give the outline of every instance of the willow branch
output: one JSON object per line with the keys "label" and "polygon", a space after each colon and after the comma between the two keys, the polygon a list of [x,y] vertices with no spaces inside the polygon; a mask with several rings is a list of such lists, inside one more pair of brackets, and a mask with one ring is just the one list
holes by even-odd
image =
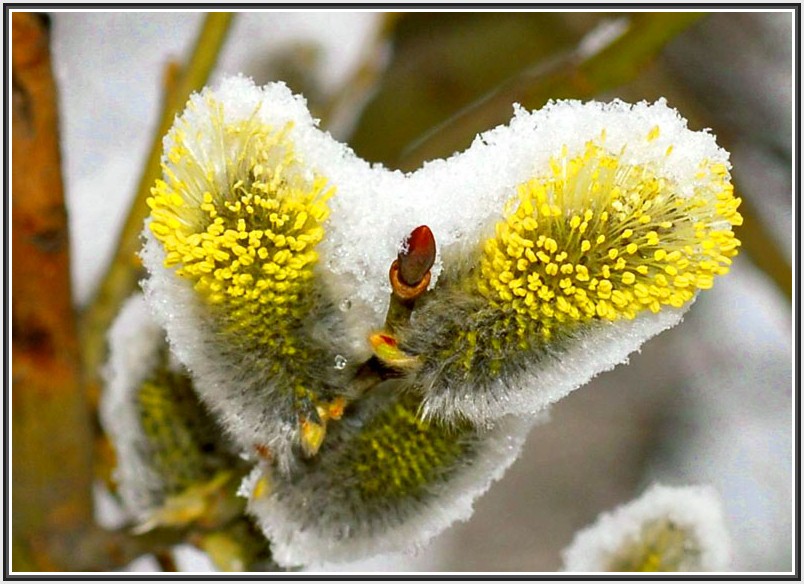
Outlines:
{"label": "willow branch", "polygon": [[[756,211],[751,198],[743,197],[739,210],[744,219],[743,225],[738,228],[737,235],[741,242],[743,251],[749,256],[759,269],[764,272],[786,297],[788,301],[792,301],[792,269],[788,260],[784,255],[764,222]],[[735,191],[740,192],[738,184]]]}
{"label": "willow branch", "polygon": [[[169,558],[173,547],[186,542],[190,535],[187,530],[177,529],[157,529],[144,534],[134,535],[128,527],[114,530],[107,530],[94,526],[78,543],[78,559],[73,563],[72,570],[93,572],[115,570],[130,563],[143,555],[154,554],[161,565],[161,558]],[[171,567],[166,564],[165,568]]]}
{"label": "willow branch", "polygon": [[11,214],[12,266],[12,419],[11,518],[13,534],[11,568],[15,570],[58,570],[70,565],[81,533],[92,523],[91,481],[92,477],[92,440],[84,392],[82,388],[79,351],[71,291],[68,222],[64,203],[58,130],[57,91],[51,68],[48,19],[40,14],[15,12],[12,16],[12,179]]}
{"label": "willow branch", "polygon": [[426,160],[447,156],[468,146],[475,135],[507,121],[511,117],[511,103],[519,103],[531,110],[544,105],[549,99],[572,98],[588,98],[624,83],[636,76],[658,53],[666,43],[703,15],[696,13],[640,13],[631,16],[628,28],[621,36],[601,50],[589,55],[581,48],[550,63],[540,63],[522,72],[427,133],[404,151],[396,166],[403,170],[413,170]]}

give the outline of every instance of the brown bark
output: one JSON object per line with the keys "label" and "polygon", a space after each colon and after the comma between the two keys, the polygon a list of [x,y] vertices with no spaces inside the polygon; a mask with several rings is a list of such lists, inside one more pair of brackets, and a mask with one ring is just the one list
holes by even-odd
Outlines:
{"label": "brown bark", "polygon": [[12,443],[11,488],[12,570],[67,570],[81,533],[91,524],[91,427],[81,382],[79,353],[71,293],[68,228],[61,175],[56,90],[51,68],[47,19],[43,14],[12,13],[12,167],[11,202],[12,281],[11,292],[12,332]]}

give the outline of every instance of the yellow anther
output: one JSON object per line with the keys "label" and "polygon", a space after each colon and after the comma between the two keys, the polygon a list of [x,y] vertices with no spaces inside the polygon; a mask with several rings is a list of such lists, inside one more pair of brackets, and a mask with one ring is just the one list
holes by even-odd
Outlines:
{"label": "yellow anther", "polygon": [[300,442],[305,456],[310,457],[314,456],[319,450],[323,442],[326,435],[326,425],[313,422],[306,419],[300,423]]}
{"label": "yellow anther", "polygon": [[268,480],[265,476],[261,476],[256,482],[254,486],[252,491],[252,495],[255,500],[258,500],[266,496],[270,493],[270,484]]}
{"label": "yellow anther", "polygon": [[581,265],[576,265],[575,269],[576,275],[576,279],[579,281],[589,281],[589,276],[588,267]]}

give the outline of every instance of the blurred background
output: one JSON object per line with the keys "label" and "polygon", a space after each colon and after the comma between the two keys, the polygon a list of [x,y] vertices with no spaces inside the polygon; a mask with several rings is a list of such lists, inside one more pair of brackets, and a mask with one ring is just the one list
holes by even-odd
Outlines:
{"label": "blurred background", "polygon": [[[599,513],[634,498],[655,481],[673,485],[707,483],[716,487],[723,499],[733,543],[735,571],[787,571],[792,569],[793,497],[792,260],[792,133],[794,28],[792,12],[717,12],[683,20],[655,13],[509,12],[352,13],[340,12],[257,12],[236,14],[210,80],[241,71],[261,83],[281,79],[303,94],[323,126],[365,158],[395,168],[414,170],[423,158],[446,155],[469,144],[474,133],[509,120],[514,100],[534,109],[550,98],[653,100],[663,96],[697,129],[710,128],[732,156],[734,182],[745,203],[746,227],[737,234],[746,244],[731,273],[698,299],[682,325],[648,342],[630,364],[603,375],[553,407],[551,423],[534,429],[518,462],[477,503],[472,520],[452,527],[416,556],[387,556],[349,565],[311,567],[315,570],[472,571],[553,571],[561,568],[560,551]],[[52,55],[59,94],[65,185],[71,233],[72,275],[77,305],[89,303],[110,260],[159,123],[166,63],[188,59],[205,15],[193,12],[52,13]],[[185,545],[176,553],[180,569],[212,570],[206,558]],[[142,557],[130,569],[158,570],[152,559]],[[427,135],[434,127],[452,119],[440,133]]]}

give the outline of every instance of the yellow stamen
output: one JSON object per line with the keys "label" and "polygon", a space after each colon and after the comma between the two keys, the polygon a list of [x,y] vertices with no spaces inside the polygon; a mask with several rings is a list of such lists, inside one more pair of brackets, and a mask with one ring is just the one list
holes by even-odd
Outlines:
{"label": "yellow stamen", "polygon": [[[615,320],[634,317],[644,309],[655,311],[665,305],[681,306],[693,297],[697,289],[711,288],[713,276],[726,273],[739,244],[730,228],[742,222],[726,168],[721,163],[702,163],[696,188],[690,196],[683,196],[674,180],[662,176],[659,167],[629,165],[593,142],[579,155],[563,154],[552,161],[549,173],[519,186],[519,204],[500,224],[494,237],[485,243],[476,285],[479,292],[514,321],[521,339],[538,330],[546,340],[557,329],[593,319]],[[519,250],[534,246],[535,261],[519,261]],[[648,141],[659,137],[658,126],[648,134]],[[586,233],[577,237],[584,224]]]}

